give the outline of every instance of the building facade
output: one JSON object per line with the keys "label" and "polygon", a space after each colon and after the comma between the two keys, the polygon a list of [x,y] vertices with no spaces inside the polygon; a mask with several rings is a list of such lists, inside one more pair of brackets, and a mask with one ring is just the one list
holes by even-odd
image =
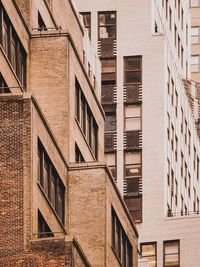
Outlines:
{"label": "building facade", "polygon": [[106,115],[105,136],[105,151],[108,164],[111,168],[119,189],[139,230],[140,251],[142,256],[150,261],[151,266],[179,266],[183,267],[190,266],[197,267],[199,263],[199,250],[200,234],[198,230],[200,189],[199,184],[199,160],[200,154],[199,140],[196,129],[194,113],[184,81],[190,79],[190,26],[189,1],[154,0],[130,1],[77,1],[77,5],[82,15],[92,43],[94,43],[102,64],[102,104]]}
{"label": "building facade", "polygon": [[51,267],[70,266],[82,267],[87,266],[112,266],[137,267],[137,241],[138,233],[109,170],[104,163],[104,113],[100,103],[100,63],[91,46],[78,13],[71,1],[19,0],[8,1],[2,0],[0,4],[0,80],[1,84],[0,103],[0,131],[1,147],[0,158],[1,188],[0,207],[1,213],[0,220],[1,224],[0,245],[0,266],[47,266]]}

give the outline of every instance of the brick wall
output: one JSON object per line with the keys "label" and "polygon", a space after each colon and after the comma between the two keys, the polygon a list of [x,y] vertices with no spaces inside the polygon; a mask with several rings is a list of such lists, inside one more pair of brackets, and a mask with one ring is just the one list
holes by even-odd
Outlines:
{"label": "brick wall", "polygon": [[1,226],[0,237],[0,258],[6,255],[11,256],[22,252],[24,244],[24,233],[23,235],[24,227],[24,214],[23,185],[24,165],[27,159],[23,158],[28,149],[30,154],[30,129],[30,100],[24,100],[19,97],[13,97],[9,99],[3,96],[0,100],[0,172],[1,176],[0,183],[0,222]]}

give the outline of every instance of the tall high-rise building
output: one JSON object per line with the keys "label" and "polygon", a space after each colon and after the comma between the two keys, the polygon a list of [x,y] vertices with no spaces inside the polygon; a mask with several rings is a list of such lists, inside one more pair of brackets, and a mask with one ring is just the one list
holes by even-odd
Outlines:
{"label": "tall high-rise building", "polygon": [[81,14],[91,40],[100,58],[102,66],[102,96],[101,100],[106,117],[105,132],[105,155],[119,189],[139,230],[140,253],[144,258],[149,260],[151,267],[176,266],[186,267],[190,266],[198,267],[200,251],[199,210],[200,193],[199,178],[199,167],[200,151],[199,140],[196,129],[194,113],[187,89],[187,82],[190,78],[190,26],[189,1],[183,0],[130,0],[119,1],[97,0],[76,0],[77,6]]}
{"label": "tall high-rise building", "polygon": [[109,267],[137,267],[137,241],[138,233],[109,170],[104,162],[104,112],[99,102],[100,98],[100,63],[91,46],[87,35],[72,2],[68,0],[0,0],[0,7],[0,178],[0,267],[7,267],[42,267],[46,266],[51,267]]}

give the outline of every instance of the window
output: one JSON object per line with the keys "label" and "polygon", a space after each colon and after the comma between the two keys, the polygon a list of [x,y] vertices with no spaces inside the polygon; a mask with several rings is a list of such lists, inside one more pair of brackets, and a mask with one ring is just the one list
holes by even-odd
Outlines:
{"label": "window", "polygon": [[180,57],[180,38],[178,34],[178,57]]}
{"label": "window", "polygon": [[164,267],[179,267],[180,265],[180,242],[179,240],[175,240],[173,241],[164,241]]}
{"label": "window", "polygon": [[25,87],[26,83],[26,53],[14,29],[5,11],[2,6],[0,6],[1,12],[1,20],[2,22],[0,28],[0,35],[1,45],[3,49],[11,64],[14,71],[17,75],[21,84],[21,85]]}
{"label": "window", "polygon": [[175,134],[175,159],[177,162],[178,154],[178,138]]}
{"label": "window", "polygon": [[89,12],[81,12],[80,14],[82,15],[85,28],[87,29],[90,40],[91,38],[91,13]]}
{"label": "window", "polygon": [[169,25],[170,31],[172,28],[172,11],[170,7],[169,9]]}
{"label": "window", "polygon": [[142,83],[142,57],[140,56],[133,56],[129,57],[124,57],[124,84]]}
{"label": "window", "polygon": [[75,146],[75,160],[77,163],[84,162],[85,162],[84,158],[78,146],[77,145],[76,143]]}
{"label": "window", "polygon": [[181,175],[183,178],[183,166],[184,162],[183,164],[184,160],[184,157],[182,151],[181,154]]}
{"label": "window", "polygon": [[56,170],[49,157],[40,140],[38,140],[38,167],[37,165],[38,171],[38,181],[43,190],[44,193],[50,202],[53,208],[56,212],[63,224],[64,222],[64,206],[65,192],[65,188]]}
{"label": "window", "polygon": [[199,70],[199,55],[192,55],[191,58],[191,72],[198,72]]}
{"label": "window", "polygon": [[112,209],[112,246],[114,251],[122,266],[123,267],[132,267],[132,247],[130,242],[115,212],[113,208]]}
{"label": "window", "polygon": [[189,138],[188,143],[188,150],[190,156],[191,146],[191,134],[189,130],[188,133]]}
{"label": "window", "polygon": [[188,130],[187,121],[185,119],[185,144],[187,144],[187,136]]}
{"label": "window", "polygon": [[38,12],[38,30],[40,31],[47,30],[46,26],[41,15],[39,11]]}
{"label": "window", "polygon": [[2,75],[1,74],[0,72],[0,93],[11,93],[11,92]]}
{"label": "window", "polygon": [[174,127],[171,123],[171,146],[173,152],[174,150]]}
{"label": "window", "polygon": [[180,19],[181,5],[180,0],[178,0],[178,18]]}
{"label": "window", "polygon": [[171,79],[171,87],[172,85],[171,91],[172,89],[171,94],[171,101],[173,106],[174,102],[174,81],[175,80]]}
{"label": "window", "polygon": [[199,157],[197,155],[197,180],[199,180]]}
{"label": "window", "polygon": [[185,163],[185,168],[184,179],[185,189],[187,186],[187,180],[188,170],[186,162]]}
{"label": "window", "polygon": [[131,152],[125,152],[125,176],[126,186],[124,191],[125,191],[126,196],[138,196],[141,192],[140,193],[141,189],[140,186],[141,186],[142,166],[142,156],[141,151],[135,151]]}
{"label": "window", "polygon": [[199,7],[200,5],[200,1],[198,0],[190,0],[190,7]]}
{"label": "window", "polygon": [[97,145],[98,139],[98,127],[94,117],[89,106],[83,93],[80,85],[76,77],[75,83],[76,91],[75,89],[76,96],[75,111],[75,115],[80,127],[81,128],[92,151],[96,159],[97,159],[98,155],[98,143]]}
{"label": "window", "polygon": [[102,81],[102,85],[115,85],[116,83],[116,59],[114,58],[108,59],[101,59],[102,69],[102,77],[101,75]]}
{"label": "window", "polygon": [[132,131],[141,130],[141,105],[126,105],[125,108],[125,131]]}
{"label": "window", "polygon": [[191,44],[198,44],[199,42],[199,33],[200,35],[199,31],[199,27],[191,27]]}
{"label": "window", "polygon": [[178,115],[178,94],[176,90],[175,91],[175,112],[176,118]]}
{"label": "window", "polygon": [[194,146],[194,152],[193,165],[195,171],[196,169],[196,148]]}
{"label": "window", "polygon": [[38,238],[54,237],[54,236],[50,228],[44,218],[39,210],[38,211]]}
{"label": "window", "polygon": [[106,153],[105,155],[105,159],[108,166],[112,174],[115,181],[117,181],[117,177],[116,162],[116,153]]}
{"label": "window", "polygon": [[106,118],[105,121],[105,132],[115,132],[117,128],[116,121],[116,105],[108,105],[104,107],[105,115]]}
{"label": "window", "polygon": [[140,246],[141,256],[149,261],[151,267],[156,267],[157,265],[157,244],[158,243],[154,242],[149,243],[151,242],[147,243],[141,243]]}
{"label": "window", "polygon": [[168,0],[166,0],[166,18],[168,18]]}
{"label": "window", "polygon": [[168,79],[167,86],[168,94],[170,94],[170,83],[171,75],[169,67],[167,68],[168,72]]}
{"label": "window", "polygon": [[183,125],[184,119],[183,110],[181,106],[181,133],[183,133]]}
{"label": "window", "polygon": [[177,42],[177,27],[174,23],[174,44],[176,48]]}
{"label": "window", "polygon": [[184,21],[184,12],[182,8],[181,9],[181,27],[183,31]]}
{"label": "window", "polygon": [[116,39],[116,12],[99,12],[98,15],[98,23],[99,29],[98,33],[99,39],[108,39],[106,38]]}
{"label": "window", "polygon": [[191,194],[191,176],[189,172],[188,174],[188,195],[190,198]]}
{"label": "window", "polygon": [[181,65],[183,69],[184,59],[184,50],[182,46],[181,47]]}
{"label": "window", "polygon": [[175,181],[175,204],[177,207],[178,203],[178,183],[176,179]]}

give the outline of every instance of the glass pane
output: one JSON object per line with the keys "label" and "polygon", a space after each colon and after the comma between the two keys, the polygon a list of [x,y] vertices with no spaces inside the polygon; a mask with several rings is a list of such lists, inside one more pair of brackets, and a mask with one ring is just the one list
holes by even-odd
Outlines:
{"label": "glass pane", "polygon": [[172,242],[168,243],[165,243],[165,254],[171,254],[178,253],[178,248],[179,250],[178,245],[178,243],[176,242]]}
{"label": "glass pane", "polygon": [[137,70],[141,70],[141,58],[137,57],[132,57],[128,58],[125,58],[125,68],[126,72],[128,69],[128,71]]}
{"label": "glass pane", "polygon": [[140,117],[141,115],[141,107],[139,106],[132,105],[130,106],[125,106],[125,116],[126,118],[131,117]]}
{"label": "glass pane", "polygon": [[102,73],[106,73],[115,72],[116,68],[116,60],[114,59],[110,60],[101,60],[102,68]]}
{"label": "glass pane", "polygon": [[134,165],[128,165],[124,166],[126,167],[125,173],[126,177],[127,178],[135,176],[137,177],[141,175],[141,164],[136,164]]}
{"label": "glass pane", "polygon": [[133,71],[129,72],[125,72],[125,83],[137,83],[135,82],[141,83],[141,72],[139,71]]}
{"label": "glass pane", "polygon": [[165,258],[165,265],[166,267],[169,266],[173,267],[178,266],[179,266],[178,257],[177,253],[176,255],[166,255]]}
{"label": "glass pane", "polygon": [[83,20],[85,27],[90,27],[90,14],[82,14],[83,18]]}
{"label": "glass pane", "polygon": [[137,130],[141,130],[141,119],[139,118],[126,118],[125,123],[125,130],[128,131],[132,130],[133,131]]}
{"label": "glass pane", "polygon": [[102,28],[102,25],[99,29],[99,37],[103,39],[106,38],[115,38],[115,26],[103,26]]}
{"label": "glass pane", "polygon": [[141,152],[129,152],[125,153],[125,164],[134,164],[141,163]]}
{"label": "glass pane", "polygon": [[116,13],[105,13],[103,14],[99,14],[99,25],[101,26],[108,25],[112,25],[110,24],[114,25],[116,23],[115,14]]}
{"label": "glass pane", "polygon": [[146,245],[142,245],[142,256],[153,256],[157,253],[155,251],[156,247],[155,244],[150,244]]}

